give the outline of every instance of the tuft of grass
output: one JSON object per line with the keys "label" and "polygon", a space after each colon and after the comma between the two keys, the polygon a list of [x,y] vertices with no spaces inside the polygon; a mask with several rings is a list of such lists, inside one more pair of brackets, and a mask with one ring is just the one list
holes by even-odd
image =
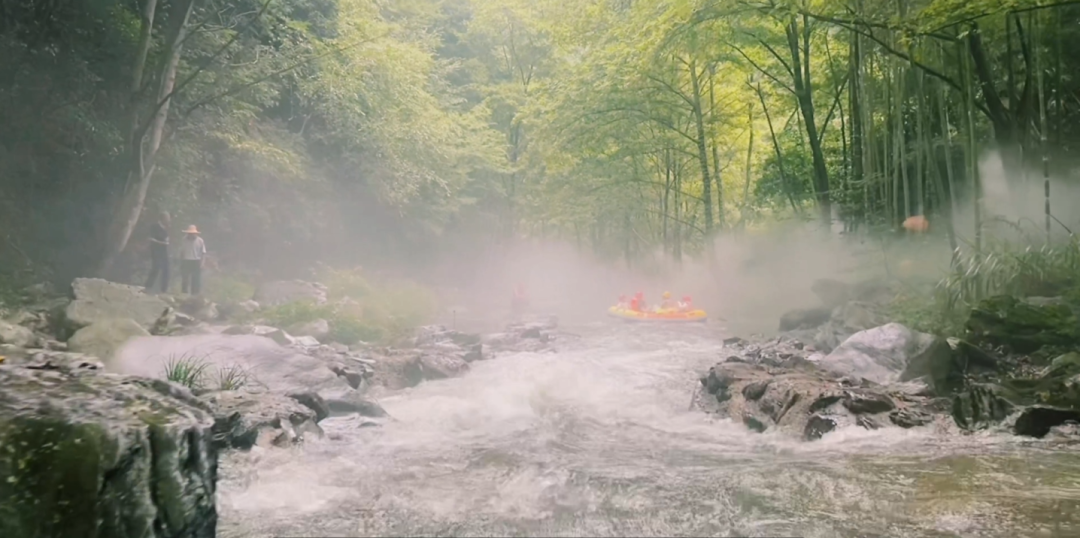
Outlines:
{"label": "tuft of grass", "polygon": [[166,363],[164,373],[167,380],[180,384],[187,387],[192,390],[198,390],[204,387],[205,383],[206,372],[209,366],[204,359],[190,355],[171,356]]}
{"label": "tuft of grass", "polygon": [[[171,356],[166,363],[164,373],[167,380],[183,385],[194,391],[206,389],[210,375],[210,365],[205,359],[191,355]],[[238,365],[231,365],[217,369],[213,379],[216,390],[238,390],[248,385],[253,379],[249,372]]]}
{"label": "tuft of grass", "polygon": [[1055,295],[1063,293],[1077,284],[1076,278],[1080,273],[1080,243],[1074,235],[1066,242],[1054,245],[1044,245],[1038,248],[1028,247],[1021,249],[1005,244],[991,245],[978,253],[959,254],[951,274],[939,283],[939,289],[944,298],[946,309],[963,311],[968,310],[981,300],[996,295],[1028,296],[1037,295]]}
{"label": "tuft of grass", "polygon": [[217,382],[218,390],[238,390],[248,385],[250,378],[249,372],[245,369],[237,365],[233,365],[218,369],[217,378]]}
{"label": "tuft of grass", "polygon": [[914,329],[946,336],[961,336],[964,332],[964,325],[972,309],[983,299],[999,295],[1007,295],[1019,297],[1064,295],[1067,300],[1080,305],[1080,243],[1074,235],[1068,241],[1037,247],[1018,247],[1011,243],[989,241],[979,253],[969,252],[958,253],[951,271],[931,290],[912,289],[900,294],[890,306],[890,317]]}

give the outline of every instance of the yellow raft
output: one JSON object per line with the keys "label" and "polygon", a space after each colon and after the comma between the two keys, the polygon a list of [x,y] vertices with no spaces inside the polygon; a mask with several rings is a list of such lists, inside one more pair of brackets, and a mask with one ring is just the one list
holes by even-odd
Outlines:
{"label": "yellow raft", "polygon": [[704,322],[708,319],[705,311],[698,309],[686,312],[682,312],[676,309],[636,311],[616,306],[612,306],[607,310],[610,316],[630,321],[661,322]]}

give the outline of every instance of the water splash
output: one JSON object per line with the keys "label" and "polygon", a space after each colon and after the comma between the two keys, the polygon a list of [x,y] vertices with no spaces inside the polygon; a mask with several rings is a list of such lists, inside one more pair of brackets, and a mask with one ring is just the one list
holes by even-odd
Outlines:
{"label": "water splash", "polygon": [[359,421],[345,417],[325,420],[328,438],[295,450],[273,450],[227,456],[221,490],[222,537],[233,538],[261,536],[496,535],[583,536],[669,535],[930,536],[1005,536],[1039,531],[1047,537],[1079,533],[1080,456],[1005,437],[948,435],[930,429],[840,430],[810,444],[774,434],[754,434],[729,421],[720,421],[686,409],[698,374],[718,359],[719,338],[706,327],[657,330],[621,327],[576,330],[584,337],[553,354],[521,354],[476,364],[466,377],[429,383],[383,398],[382,403],[395,420],[378,429],[362,428]]}

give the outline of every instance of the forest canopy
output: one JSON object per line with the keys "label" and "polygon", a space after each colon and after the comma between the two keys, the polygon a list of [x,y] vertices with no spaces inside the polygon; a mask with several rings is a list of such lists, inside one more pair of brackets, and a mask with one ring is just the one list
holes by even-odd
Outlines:
{"label": "forest canopy", "polygon": [[848,231],[897,229],[908,216],[923,215],[947,224],[949,238],[980,236],[972,230],[952,230],[952,214],[979,206],[978,160],[994,151],[1011,182],[1073,177],[1080,115],[1080,59],[1068,53],[1080,40],[1080,2],[1019,0],[668,0],[397,0],[67,0],[0,1],[0,213],[5,271],[50,271],[62,278],[90,274],[125,275],[137,270],[147,226],[165,209],[179,222],[199,224],[220,261],[288,273],[315,259],[336,263],[368,263],[373,259],[417,261],[442,249],[477,249],[527,236],[567,240],[601,257],[628,262],[647,252],[663,252],[677,259],[703,250],[712,237],[786,217],[841,223]]}

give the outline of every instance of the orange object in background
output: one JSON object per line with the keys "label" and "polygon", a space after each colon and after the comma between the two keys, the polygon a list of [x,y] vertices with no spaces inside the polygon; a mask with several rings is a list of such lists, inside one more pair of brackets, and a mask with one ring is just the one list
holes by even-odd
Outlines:
{"label": "orange object in background", "polygon": [[923,215],[917,215],[906,218],[902,225],[907,231],[918,233],[923,233],[928,231],[930,223]]}

